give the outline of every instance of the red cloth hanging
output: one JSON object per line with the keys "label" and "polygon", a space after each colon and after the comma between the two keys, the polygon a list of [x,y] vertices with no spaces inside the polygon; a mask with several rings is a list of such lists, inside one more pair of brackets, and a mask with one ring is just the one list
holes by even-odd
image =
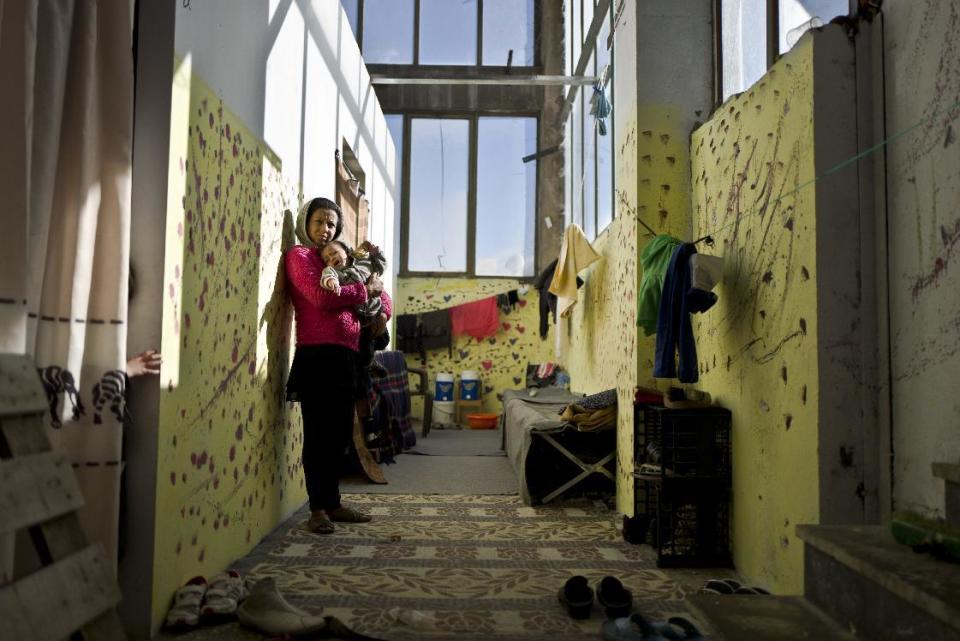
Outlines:
{"label": "red cloth hanging", "polygon": [[496,296],[465,304],[451,308],[451,328],[453,336],[466,335],[479,339],[493,336],[499,331],[499,309],[496,302]]}

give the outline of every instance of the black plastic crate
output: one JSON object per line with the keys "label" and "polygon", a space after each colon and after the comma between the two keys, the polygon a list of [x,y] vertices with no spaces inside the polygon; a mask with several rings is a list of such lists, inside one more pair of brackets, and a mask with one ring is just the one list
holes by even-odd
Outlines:
{"label": "black plastic crate", "polygon": [[661,477],[695,477],[719,479],[730,479],[731,470],[730,411],[722,408],[684,409],[673,409],[655,406],[644,406],[636,411],[637,424],[635,428],[635,460],[638,465],[644,462],[658,463]]}
{"label": "black plastic crate", "polygon": [[638,480],[636,484],[636,514],[646,530],[646,541],[657,550],[657,567],[731,567],[729,547],[730,511],[729,501],[731,495],[725,486],[693,478],[680,478],[654,482]]}

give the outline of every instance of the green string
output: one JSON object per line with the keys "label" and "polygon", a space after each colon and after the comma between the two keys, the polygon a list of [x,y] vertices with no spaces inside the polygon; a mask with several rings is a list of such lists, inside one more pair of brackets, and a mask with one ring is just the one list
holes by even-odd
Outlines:
{"label": "green string", "polygon": [[[773,200],[762,208],[753,208],[742,213],[728,223],[720,227],[713,232],[695,240],[694,244],[704,241],[712,245],[713,236],[735,224],[744,218],[755,213],[760,213],[772,204],[780,202],[821,179],[839,171],[844,168],[870,155],[933,119],[944,110],[939,109],[895,134],[888,137],[859,153],[842,161],[826,170],[820,174]],[[960,106],[960,99],[944,111],[949,113]],[[951,120],[958,116],[954,115]]]}

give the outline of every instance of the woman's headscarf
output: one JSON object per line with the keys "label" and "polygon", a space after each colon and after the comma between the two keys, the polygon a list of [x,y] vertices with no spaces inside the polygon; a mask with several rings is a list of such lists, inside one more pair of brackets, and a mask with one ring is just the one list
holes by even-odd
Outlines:
{"label": "woman's headscarf", "polygon": [[323,198],[314,198],[305,201],[298,213],[295,230],[296,235],[302,245],[312,248],[318,248],[318,245],[308,236],[306,227],[309,216],[312,212],[321,209],[328,209],[337,213],[338,219],[335,234],[331,240],[339,239],[342,229],[342,212],[338,205],[329,199]]}

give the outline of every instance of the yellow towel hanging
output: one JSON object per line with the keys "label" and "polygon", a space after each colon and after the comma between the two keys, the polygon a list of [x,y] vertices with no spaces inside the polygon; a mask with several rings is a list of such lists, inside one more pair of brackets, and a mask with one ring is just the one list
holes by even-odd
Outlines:
{"label": "yellow towel hanging", "polygon": [[601,256],[595,251],[578,225],[572,223],[565,231],[557,263],[549,291],[558,297],[557,307],[561,317],[568,317],[577,301],[577,274],[595,261]]}

